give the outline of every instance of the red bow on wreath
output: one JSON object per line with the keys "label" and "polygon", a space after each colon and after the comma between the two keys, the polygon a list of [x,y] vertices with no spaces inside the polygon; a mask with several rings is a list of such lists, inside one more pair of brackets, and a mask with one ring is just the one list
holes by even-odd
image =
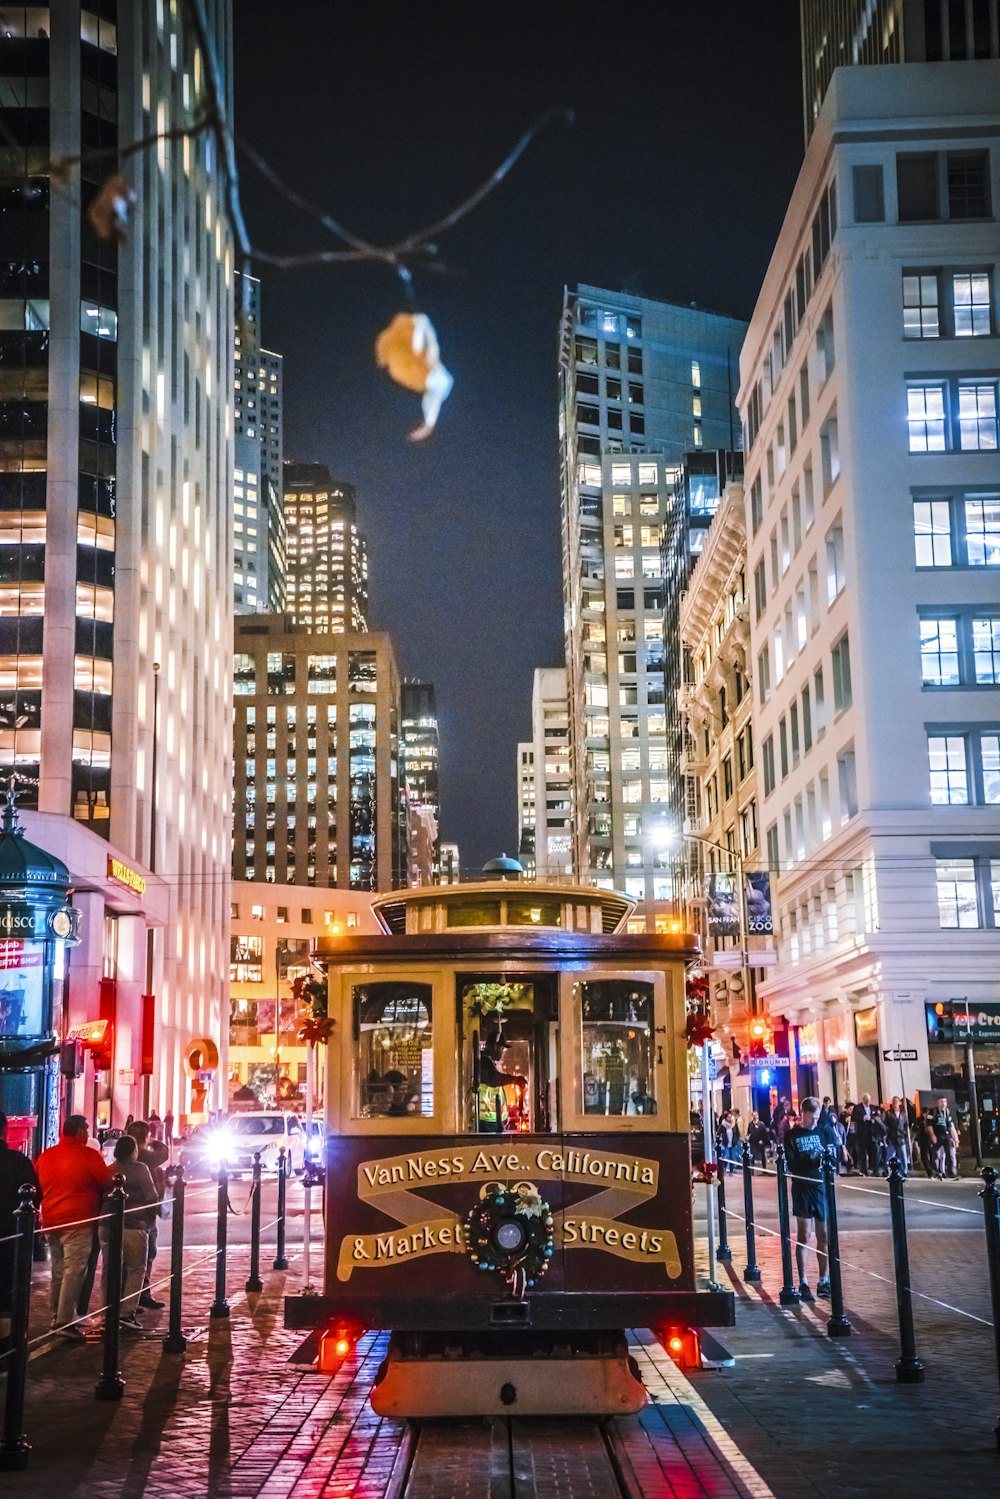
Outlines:
{"label": "red bow on wreath", "polygon": [[303,1022],[298,1033],[299,1039],[309,1043],[326,1043],[334,1027],[335,1022],[328,1017],[310,1017]]}
{"label": "red bow on wreath", "polygon": [[688,1014],[685,1029],[688,1046],[692,1048],[700,1047],[707,1041],[711,1039],[714,1029],[707,1015],[703,1012],[695,1011]]}

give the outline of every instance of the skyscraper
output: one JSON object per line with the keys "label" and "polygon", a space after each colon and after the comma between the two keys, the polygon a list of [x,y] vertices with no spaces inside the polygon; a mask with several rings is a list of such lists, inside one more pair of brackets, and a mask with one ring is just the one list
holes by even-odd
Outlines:
{"label": "skyscraper", "polygon": [[[522,842],[528,841],[533,872],[541,879],[573,874],[573,789],[570,750],[567,675],[564,667],[535,669],[533,680],[532,703],[532,734],[527,761],[518,751],[521,770]],[[530,832],[525,840],[526,817],[530,817]],[[524,785],[527,775],[531,777],[530,792]]]}
{"label": "skyscraper", "polygon": [[244,616],[236,620],[235,693],[235,771],[233,879],[382,891],[406,882],[406,823],[399,783],[399,681],[391,640],[383,632],[320,632],[296,625],[286,616]]}
{"label": "skyscraper", "polygon": [[839,66],[978,60],[1000,56],[1000,29],[998,25],[998,0],[875,0],[800,0],[805,134],[808,143],[834,71]]}
{"label": "skyscraper", "polygon": [[285,572],[285,524],[283,508],[283,454],[282,357],[261,346],[261,294],[257,277],[237,275],[234,365],[234,429],[235,433],[234,504],[234,597],[236,612],[280,612],[284,606]]}
{"label": "skyscraper", "polygon": [[682,590],[687,576],[664,577],[662,543],[677,501],[677,475],[688,450],[733,449],[740,445],[734,407],[738,353],[747,326],[738,320],[697,309],[581,285],[565,294],[560,351],[563,569],[574,821],[573,861],[577,875],[625,890],[646,905],[647,915],[673,895],[662,844],[676,793],[669,766],[664,674],[664,650],[679,650],[679,641],[664,641],[666,589]]}
{"label": "skyscraper", "polygon": [[[230,717],[233,258],[217,155],[204,135],[167,137],[208,109],[205,66],[181,7],[100,0],[83,8],[69,0],[50,8],[7,7],[4,18],[4,140],[0,407],[0,774],[14,773],[30,835],[68,863],[83,916],[83,945],[71,953],[67,1025],[93,1018],[99,1006],[110,1023],[111,1063],[97,1087],[99,1117],[116,1124],[144,1107],[143,1071],[160,1112],[186,1113],[192,1099],[182,1060],[191,1040],[222,1035],[231,770]],[[121,159],[138,199],[123,243],[96,236],[87,212],[117,168],[115,150],[151,136],[154,143]],[[231,77],[231,15],[227,0],[211,0],[204,9],[223,84]],[[51,157],[81,164],[58,178],[48,170]]]}
{"label": "skyscraper", "polygon": [[439,732],[434,685],[426,682],[404,681],[401,688],[400,767],[406,805],[411,883],[437,883],[440,875],[440,805]]}
{"label": "skyscraper", "polygon": [[319,632],[362,631],[369,629],[367,539],[358,531],[354,487],[333,478],[325,464],[284,463],[284,513],[286,528],[286,609],[293,622]]}

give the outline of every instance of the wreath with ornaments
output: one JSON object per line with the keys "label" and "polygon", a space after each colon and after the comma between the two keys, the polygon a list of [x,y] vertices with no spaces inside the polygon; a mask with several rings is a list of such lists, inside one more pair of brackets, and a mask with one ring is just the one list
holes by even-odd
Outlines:
{"label": "wreath with ornaments", "polygon": [[479,1270],[497,1272],[505,1279],[512,1294],[519,1299],[546,1273],[554,1249],[554,1220],[548,1203],[543,1200],[534,1184],[523,1182],[510,1186],[491,1182],[481,1188],[479,1200],[469,1213],[463,1225],[465,1246],[472,1262]]}

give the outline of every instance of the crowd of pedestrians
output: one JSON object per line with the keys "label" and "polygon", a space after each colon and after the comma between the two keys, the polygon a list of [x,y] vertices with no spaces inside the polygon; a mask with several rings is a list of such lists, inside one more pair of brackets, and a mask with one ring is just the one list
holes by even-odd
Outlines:
{"label": "crowd of pedestrians", "polygon": [[165,1303],[153,1296],[149,1283],[156,1251],[157,1229],[166,1187],[165,1169],[170,1153],[160,1121],[128,1120],[126,1128],[113,1142],[113,1164],[106,1162],[99,1148],[91,1142],[87,1120],[80,1114],[65,1119],[58,1143],[42,1151],[33,1165],[26,1155],[6,1145],[7,1119],[0,1113],[0,1340],[9,1333],[13,1271],[13,1235],[21,1185],[28,1183],[40,1192],[41,1229],[47,1242],[51,1266],[50,1328],[68,1340],[84,1340],[99,1263],[102,1268],[101,1310],[108,1305],[109,1218],[106,1206],[116,1176],[122,1175],[127,1196],[124,1226],[121,1326],[132,1333],[141,1330],[140,1311],[160,1309]]}
{"label": "crowd of pedestrians", "polygon": [[[840,1175],[887,1176],[891,1159],[898,1159],[904,1174],[909,1174],[918,1162],[928,1178],[957,1177],[958,1127],[946,1098],[937,1099],[933,1108],[918,1114],[912,1103],[895,1095],[888,1105],[875,1104],[866,1092],[858,1103],[835,1104],[829,1096],[817,1102],[817,1122],[827,1145],[834,1150]],[[753,1162],[764,1169],[773,1164],[778,1146],[785,1145],[788,1131],[805,1123],[787,1096],[782,1096],[769,1115],[754,1111],[745,1120],[738,1108],[725,1109],[715,1120],[716,1153],[720,1168],[731,1175],[741,1165],[744,1142],[748,1144]],[[701,1130],[701,1115],[692,1113],[692,1129]]]}

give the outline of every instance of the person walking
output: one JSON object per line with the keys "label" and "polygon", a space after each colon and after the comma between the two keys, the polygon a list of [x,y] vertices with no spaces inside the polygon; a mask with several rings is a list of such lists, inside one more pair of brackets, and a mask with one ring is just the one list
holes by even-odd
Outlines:
{"label": "person walking", "polygon": [[166,1303],[154,1297],[150,1289],[152,1266],[157,1254],[158,1232],[158,1222],[166,1189],[165,1165],[170,1156],[167,1147],[162,1142],[150,1138],[151,1125],[143,1121],[136,1121],[129,1128],[128,1133],[137,1143],[137,1160],[148,1169],[154,1185],[158,1203],[157,1212],[149,1226],[147,1237],[147,1261],[144,1273],[143,1289],[139,1302],[140,1307],[147,1310],[160,1310]]}
{"label": "person walking", "polygon": [[853,1107],[852,1120],[855,1130],[857,1167],[864,1176],[872,1175],[877,1168],[876,1145],[872,1127],[873,1113],[870,1094],[864,1093],[861,1102]]}
{"label": "person walking", "polygon": [[[138,1145],[133,1135],[123,1135],[116,1143],[114,1151],[115,1170],[123,1176],[127,1199],[124,1219],[121,1309],[121,1325],[124,1330],[134,1332],[141,1328],[138,1312],[147,1263],[149,1227],[155,1223],[159,1205],[153,1180],[148,1168],[138,1160]],[[106,1220],[100,1224],[103,1300],[106,1307],[109,1303],[110,1222]]]}
{"label": "person walking", "polygon": [[78,1323],[78,1304],[84,1283],[94,1235],[94,1220],[99,1214],[103,1195],[111,1186],[114,1174],[97,1150],[88,1146],[88,1123],[82,1115],[70,1115],[63,1124],[60,1142],[40,1153],[35,1167],[41,1192],[41,1222],[48,1239],[51,1256],[51,1327],[67,1338],[83,1339]]}
{"label": "person walking", "polygon": [[725,1111],[718,1123],[717,1155],[720,1164],[727,1163],[729,1175],[734,1173],[739,1156],[740,1131],[732,1111]]}
{"label": "person walking", "polygon": [[787,1167],[791,1180],[791,1208],[796,1221],[796,1259],[799,1278],[800,1301],[811,1302],[815,1299],[810,1288],[806,1256],[810,1249],[809,1238],[814,1235],[818,1273],[817,1294],[827,1298],[831,1293],[827,1262],[827,1210],[822,1168],[825,1150],[838,1147],[831,1127],[819,1125],[820,1105],[816,1098],[806,1098],[801,1105],[801,1123],[791,1125],[785,1133],[783,1142]]}
{"label": "person walking", "polygon": [[37,1176],[29,1158],[20,1151],[11,1149],[7,1143],[8,1120],[6,1114],[0,1112],[0,1344],[9,1336],[12,1301],[15,1245],[12,1238],[17,1228],[15,1215],[20,1205],[20,1188],[25,1184],[37,1189]]}
{"label": "person walking", "polygon": [[174,1132],[174,1114],[169,1108],[163,1117],[163,1132],[164,1142],[170,1151],[172,1147]]}
{"label": "person walking", "polygon": [[767,1168],[767,1151],[772,1138],[770,1129],[760,1118],[759,1114],[755,1110],[751,1115],[747,1130],[747,1139],[752,1155],[759,1163],[762,1168]]}
{"label": "person walking", "polygon": [[908,1174],[910,1169],[910,1139],[907,1113],[902,1101],[898,1096],[894,1096],[885,1115],[886,1139],[886,1171],[889,1163],[893,1158],[899,1160],[903,1175]]}
{"label": "person walking", "polygon": [[957,1162],[958,1130],[953,1116],[950,1111],[946,1097],[939,1097],[929,1119],[935,1176],[942,1180],[946,1174],[950,1178],[958,1177]]}

